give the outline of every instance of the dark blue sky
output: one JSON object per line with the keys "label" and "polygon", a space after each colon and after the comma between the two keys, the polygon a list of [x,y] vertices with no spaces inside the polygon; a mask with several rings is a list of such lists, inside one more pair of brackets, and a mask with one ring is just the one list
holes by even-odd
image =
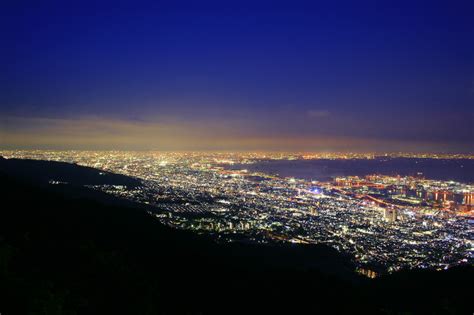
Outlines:
{"label": "dark blue sky", "polygon": [[273,150],[360,150],[474,151],[474,2],[470,1],[215,1],[155,1],[147,3],[136,1],[91,2],[83,1],[12,1],[10,5],[1,4],[2,48],[0,52],[0,85],[1,147],[54,148],[180,149]]}

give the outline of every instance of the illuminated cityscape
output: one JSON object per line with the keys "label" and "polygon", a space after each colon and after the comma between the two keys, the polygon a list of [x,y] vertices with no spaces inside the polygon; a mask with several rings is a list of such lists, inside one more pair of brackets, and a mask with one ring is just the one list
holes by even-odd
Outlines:
{"label": "illuminated cityscape", "polygon": [[0,69],[0,180],[2,199],[0,214],[0,314],[452,314],[474,314],[470,285],[474,278],[474,1],[89,1],[52,1],[1,1],[0,22],[3,30]]}
{"label": "illuminated cityscape", "polygon": [[[116,185],[88,186],[94,189],[150,206],[149,213],[168,226],[215,236],[216,242],[294,243],[325,244],[351,256],[362,274],[373,277],[381,273],[413,268],[445,269],[459,264],[473,264],[474,258],[474,184],[440,180],[425,179],[421,173],[410,176],[393,176],[374,174],[363,176],[338,176],[326,181],[309,180],[250,171],[246,167],[264,160],[339,159],[372,159],[378,156],[371,154],[364,155],[330,154],[318,155],[273,153],[184,153],[97,151],[2,151],[0,154],[6,158],[36,159],[67,162],[133,177],[142,180],[139,189]],[[68,184],[51,177],[50,184]],[[462,157],[447,155],[434,158],[454,159]],[[404,154],[402,158],[417,158],[421,156]],[[381,155],[385,158],[401,158],[395,155]],[[472,159],[474,156],[464,155],[462,159]],[[432,156],[420,155],[425,158]]]}

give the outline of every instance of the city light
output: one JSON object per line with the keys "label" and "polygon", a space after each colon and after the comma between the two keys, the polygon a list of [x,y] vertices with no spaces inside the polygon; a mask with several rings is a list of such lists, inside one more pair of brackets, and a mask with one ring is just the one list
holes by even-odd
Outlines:
{"label": "city light", "polygon": [[[360,273],[370,277],[407,268],[445,268],[460,264],[472,263],[474,251],[474,186],[462,182],[425,179],[419,173],[412,176],[391,176],[376,174],[364,176],[339,176],[326,181],[307,180],[293,177],[288,178],[251,170],[248,166],[263,160],[282,159],[300,160],[309,159],[308,155],[260,153],[196,153],[128,152],[110,151],[104,152],[82,151],[2,151],[0,154],[7,158],[22,158],[69,162],[139,178],[143,184],[138,188],[114,185],[88,186],[117,196],[152,206],[150,214],[168,226],[218,236],[219,242],[231,242],[243,240],[259,243],[277,243],[281,242],[315,244],[325,244],[345,253],[352,255]],[[332,159],[365,158],[360,155],[352,156],[333,154]],[[59,179],[51,178],[50,184],[64,184]],[[396,154],[390,158],[400,158]],[[314,155],[312,159],[322,158]]]}

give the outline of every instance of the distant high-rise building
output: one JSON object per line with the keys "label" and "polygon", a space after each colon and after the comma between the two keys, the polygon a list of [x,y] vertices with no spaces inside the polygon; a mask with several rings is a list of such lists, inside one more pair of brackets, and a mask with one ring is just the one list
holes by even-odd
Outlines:
{"label": "distant high-rise building", "polygon": [[473,194],[471,193],[466,193],[465,195],[464,193],[463,204],[470,206],[474,205],[474,201]]}
{"label": "distant high-rise building", "polygon": [[397,210],[393,208],[386,208],[384,212],[384,217],[386,221],[391,223],[396,221],[397,219]]}

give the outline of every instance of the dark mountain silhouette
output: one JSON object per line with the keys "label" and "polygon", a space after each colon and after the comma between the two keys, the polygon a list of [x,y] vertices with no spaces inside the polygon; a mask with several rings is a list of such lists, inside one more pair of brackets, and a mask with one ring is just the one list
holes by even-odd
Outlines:
{"label": "dark mountain silhouette", "polygon": [[63,162],[17,159],[5,159],[0,156],[0,168],[4,174],[10,175],[15,177],[39,184],[46,184],[50,181],[61,181],[75,186],[92,185],[125,185],[129,187],[135,187],[140,185],[140,181],[133,178],[96,169]]}
{"label": "dark mountain silhouette", "polygon": [[[426,271],[404,272],[374,280],[359,277],[353,271],[354,267],[346,257],[325,246],[228,244],[219,244],[209,237],[199,236],[187,231],[175,230],[162,225],[140,206],[96,192],[90,193],[80,185],[99,183],[105,178],[108,184],[139,185],[137,181],[124,176],[110,174],[94,176],[99,171],[65,163],[0,159],[0,188],[2,192],[2,206],[0,212],[0,314],[123,314],[189,313],[194,314],[259,313],[328,313],[441,314],[472,313],[469,286],[474,278],[472,268],[454,268],[444,272]],[[48,185],[50,177],[71,183],[68,185]]]}

